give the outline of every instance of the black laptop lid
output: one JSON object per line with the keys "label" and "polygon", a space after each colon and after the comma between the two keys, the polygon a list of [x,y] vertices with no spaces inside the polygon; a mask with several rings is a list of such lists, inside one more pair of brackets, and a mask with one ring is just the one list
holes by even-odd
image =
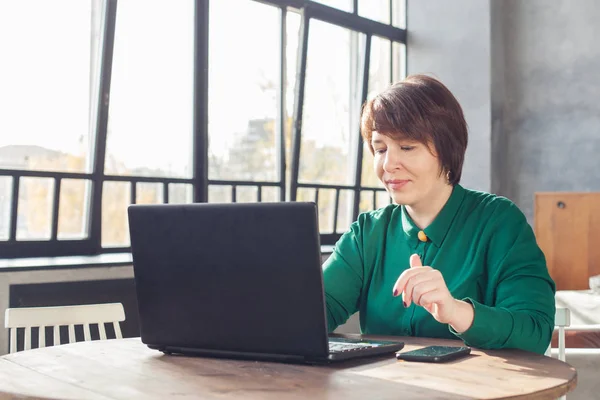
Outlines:
{"label": "black laptop lid", "polygon": [[300,355],[310,357],[327,356],[328,350],[316,205],[311,202],[272,203],[160,205],[131,205],[128,211],[142,341],[149,345],[264,353]]}

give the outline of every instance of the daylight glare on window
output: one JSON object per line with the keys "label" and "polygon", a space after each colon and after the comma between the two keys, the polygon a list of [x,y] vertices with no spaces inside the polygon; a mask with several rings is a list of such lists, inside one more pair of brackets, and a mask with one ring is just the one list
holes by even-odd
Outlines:
{"label": "daylight glare on window", "polygon": [[97,61],[97,46],[100,14],[95,1],[87,0],[63,0],[57,1],[35,0],[21,0],[15,1],[1,0],[0,5],[0,46],[2,58],[0,65],[0,108],[3,112],[0,121],[0,168],[34,170],[85,172],[90,170],[90,107],[94,73]]}
{"label": "daylight glare on window", "polygon": [[278,111],[277,97],[279,84],[279,8],[251,1],[223,0],[211,3],[209,31],[209,102],[208,106],[209,158],[209,179],[220,179],[260,181],[273,181],[277,180],[276,133],[276,118]]}
{"label": "daylight glare on window", "polygon": [[167,8],[163,0],[127,0],[118,2],[113,61],[105,169],[105,174],[146,176],[192,177],[193,76],[193,26],[194,4],[192,0],[169,1]]}

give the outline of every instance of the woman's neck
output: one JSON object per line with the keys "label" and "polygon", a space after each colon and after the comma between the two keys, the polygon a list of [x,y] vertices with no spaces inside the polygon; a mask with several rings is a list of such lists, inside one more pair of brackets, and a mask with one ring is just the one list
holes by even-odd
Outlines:
{"label": "woman's neck", "polygon": [[428,197],[420,201],[419,203],[411,205],[406,205],[406,210],[413,221],[420,229],[424,229],[432,223],[444,206],[452,194],[453,189],[453,185],[444,185],[442,190],[436,190]]}

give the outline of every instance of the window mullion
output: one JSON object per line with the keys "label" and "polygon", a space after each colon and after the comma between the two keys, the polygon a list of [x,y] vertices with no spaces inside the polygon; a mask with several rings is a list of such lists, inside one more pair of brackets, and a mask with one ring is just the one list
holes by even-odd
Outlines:
{"label": "window mullion", "polygon": [[[354,200],[352,218],[354,220],[358,217],[360,204],[360,192],[362,176],[363,150],[363,143],[360,131],[360,117],[357,122],[357,127],[356,131],[357,137],[356,165],[354,187]],[[360,105],[364,104],[367,98],[369,82],[370,58],[371,41],[372,37],[371,35],[367,35],[366,37],[364,50],[362,84]]]}
{"label": "window mullion", "polygon": [[287,117],[286,106],[286,83],[287,79],[286,74],[287,63],[286,56],[287,40],[286,42],[287,28],[286,20],[287,18],[287,10],[282,6],[280,16],[280,47],[279,84],[277,97],[278,103],[277,125],[276,140],[278,173],[278,177],[280,190],[280,201],[285,201],[286,197],[286,142],[285,138],[286,132],[286,121]]}
{"label": "window mullion", "polygon": [[208,197],[208,108],[208,74],[209,62],[208,57],[209,35],[209,0],[195,0],[194,37],[194,79],[193,134],[193,182],[194,191],[193,202],[208,202]]}
{"label": "window mullion", "polygon": [[90,224],[89,236],[93,247],[97,252],[101,252],[101,221],[102,193],[106,148],[109,106],[115,31],[116,24],[117,0],[106,0],[103,14],[100,50],[100,69],[96,105],[95,124],[93,125],[94,143],[92,180]]}
{"label": "window mullion", "polygon": [[305,87],[307,60],[310,18],[307,9],[304,9],[302,13],[301,27],[301,31],[300,35],[301,39],[298,50],[297,77],[295,99],[293,138],[292,153],[292,163],[290,189],[290,197],[291,201],[296,201],[297,195],[299,171],[300,153],[302,126],[303,107]]}

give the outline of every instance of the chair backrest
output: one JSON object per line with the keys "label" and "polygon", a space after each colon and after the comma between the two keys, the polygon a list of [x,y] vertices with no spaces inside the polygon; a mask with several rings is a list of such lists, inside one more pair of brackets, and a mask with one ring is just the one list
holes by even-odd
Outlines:
{"label": "chair backrest", "polygon": [[[570,310],[567,308],[556,308],[555,317],[555,330],[558,330],[558,359],[564,362],[566,361],[565,348],[566,347],[565,340],[565,328],[570,327]],[[549,346],[546,355],[551,356],[551,346]],[[558,399],[562,400],[566,400],[566,396],[562,396]]]}
{"label": "chair backrest", "polygon": [[600,240],[600,210],[600,192],[536,192],[534,196],[534,229],[537,242],[545,256],[548,270],[556,285],[556,290],[589,290],[589,277],[600,274],[600,265],[597,261],[598,257],[597,244]]}
{"label": "chair backrest", "polygon": [[555,315],[555,326],[558,330],[558,338],[559,360],[565,362],[565,327],[570,326],[570,310],[567,308],[557,308]]}
{"label": "chair backrest", "polygon": [[91,341],[90,324],[98,324],[99,335],[101,340],[107,339],[104,323],[113,323],[116,338],[122,338],[119,322],[124,321],[125,317],[124,309],[122,303],[109,303],[107,304],[77,305],[73,306],[14,308],[5,309],[5,328],[9,328],[10,336],[10,353],[17,352],[17,328],[24,328],[24,350],[31,350],[31,333],[32,327],[39,327],[38,342],[40,347],[46,347],[45,327],[53,327],[54,345],[60,344],[60,326],[68,326],[68,333],[69,343],[75,342],[75,325],[83,325],[84,341]]}

